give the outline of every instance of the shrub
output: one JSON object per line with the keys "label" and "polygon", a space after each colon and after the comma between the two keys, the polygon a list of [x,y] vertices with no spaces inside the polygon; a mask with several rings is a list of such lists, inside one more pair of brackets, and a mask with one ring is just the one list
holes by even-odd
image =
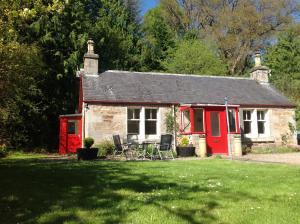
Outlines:
{"label": "shrub", "polygon": [[115,148],[115,147],[112,141],[109,140],[105,140],[101,142],[95,146],[95,147],[99,149],[98,154],[98,156],[103,157],[109,155],[111,155],[112,154]]}
{"label": "shrub", "polygon": [[0,158],[6,157],[8,153],[7,150],[7,148],[5,144],[1,145],[0,146]]}
{"label": "shrub", "polygon": [[84,144],[85,148],[90,149],[88,148],[92,148],[91,147],[94,143],[94,139],[90,137],[88,137],[84,139]]}

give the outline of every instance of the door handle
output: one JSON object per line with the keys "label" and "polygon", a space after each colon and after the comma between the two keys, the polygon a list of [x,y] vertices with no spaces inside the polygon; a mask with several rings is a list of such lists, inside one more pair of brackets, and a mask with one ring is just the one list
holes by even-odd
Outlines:
{"label": "door handle", "polygon": [[218,140],[213,140],[214,143],[218,143],[220,141]]}

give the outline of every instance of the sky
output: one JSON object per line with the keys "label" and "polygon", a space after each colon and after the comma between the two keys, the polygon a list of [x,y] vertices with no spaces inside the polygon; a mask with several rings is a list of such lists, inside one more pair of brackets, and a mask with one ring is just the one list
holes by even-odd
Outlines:
{"label": "sky", "polygon": [[146,11],[147,12],[150,9],[154,7],[158,4],[158,0],[141,0],[141,14],[144,15]]}

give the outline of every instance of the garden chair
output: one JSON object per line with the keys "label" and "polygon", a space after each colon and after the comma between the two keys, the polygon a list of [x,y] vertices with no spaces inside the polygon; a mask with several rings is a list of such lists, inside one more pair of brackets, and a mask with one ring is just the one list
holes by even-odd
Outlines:
{"label": "garden chair", "polygon": [[156,150],[158,151],[160,159],[163,159],[163,153],[167,154],[167,153],[171,154],[171,158],[174,159],[174,157],[172,147],[172,140],[173,136],[170,134],[163,134],[162,136],[161,134],[161,139],[159,144],[156,146]]}
{"label": "garden chair", "polygon": [[115,147],[114,154],[113,152],[114,157],[117,155],[122,155],[120,156],[124,155],[126,158],[127,160],[127,153],[126,153],[128,150],[128,144],[122,144],[120,139],[120,135],[113,135],[113,139]]}

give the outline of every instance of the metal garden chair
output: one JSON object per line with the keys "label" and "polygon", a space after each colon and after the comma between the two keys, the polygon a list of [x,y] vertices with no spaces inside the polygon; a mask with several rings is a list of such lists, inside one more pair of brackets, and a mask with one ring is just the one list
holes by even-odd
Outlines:
{"label": "metal garden chair", "polygon": [[122,144],[120,138],[120,136],[118,135],[113,135],[113,139],[115,147],[114,153],[113,153],[115,158],[116,155],[122,155],[120,156],[124,155],[126,158],[127,160],[127,153],[126,153],[128,150],[128,144]]}
{"label": "metal garden chair", "polygon": [[173,136],[170,134],[162,134],[161,137],[160,144],[156,145],[156,150],[158,151],[160,159],[163,159],[163,153],[167,154],[167,153],[171,154],[171,158],[174,159],[174,157],[172,147],[172,140]]}

